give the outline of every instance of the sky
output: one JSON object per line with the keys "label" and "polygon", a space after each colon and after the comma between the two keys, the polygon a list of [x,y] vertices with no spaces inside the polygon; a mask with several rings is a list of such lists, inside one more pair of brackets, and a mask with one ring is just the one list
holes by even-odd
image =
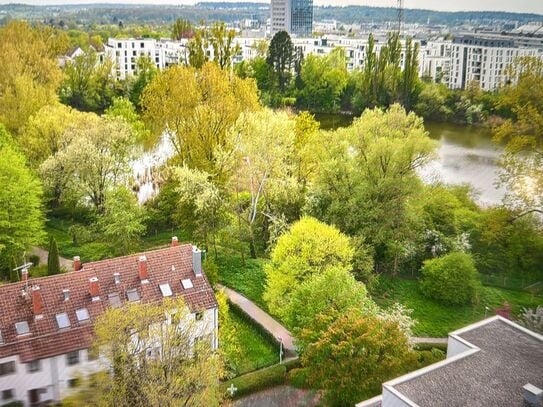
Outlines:
{"label": "sky", "polygon": [[[443,11],[498,11],[523,12],[543,14],[543,0],[404,0],[404,8],[410,8],[429,9]],[[67,4],[104,3],[149,4],[193,4],[198,0],[6,0],[0,0],[0,4],[5,4],[13,2],[37,5]],[[387,7],[396,7],[396,0],[314,0],[314,4],[319,5],[361,5]],[[262,1],[260,0],[250,0],[253,1]]]}

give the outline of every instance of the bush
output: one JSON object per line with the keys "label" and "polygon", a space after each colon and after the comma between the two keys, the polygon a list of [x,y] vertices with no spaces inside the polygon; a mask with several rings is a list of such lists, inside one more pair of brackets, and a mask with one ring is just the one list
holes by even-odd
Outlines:
{"label": "bush", "polygon": [[477,273],[472,256],[466,253],[456,252],[441,257],[432,259],[425,261],[421,270],[423,277],[421,287],[423,294],[442,303],[454,305],[460,305],[474,302],[477,296],[479,285]]}
{"label": "bush", "polygon": [[307,370],[303,368],[296,368],[291,370],[287,374],[287,380],[289,384],[296,388],[301,388],[301,389],[310,387],[307,382]]}
{"label": "bush", "polygon": [[232,398],[237,398],[251,393],[277,385],[284,384],[286,379],[286,366],[282,364],[278,364],[270,367],[252,372],[238,377],[221,384],[221,390],[229,396],[229,393],[226,393],[232,383],[237,390]]}
{"label": "bush", "polygon": [[40,262],[40,257],[37,255],[30,255],[29,258],[29,260],[32,264],[35,267],[39,266]]}

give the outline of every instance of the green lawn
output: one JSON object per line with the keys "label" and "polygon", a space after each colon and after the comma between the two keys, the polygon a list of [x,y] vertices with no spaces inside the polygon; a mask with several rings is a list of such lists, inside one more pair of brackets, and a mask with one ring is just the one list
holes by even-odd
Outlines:
{"label": "green lawn", "polygon": [[485,314],[485,306],[489,307],[488,316],[495,315],[494,310],[505,302],[511,303],[513,312],[516,315],[522,307],[534,307],[543,303],[543,297],[538,297],[525,292],[508,290],[492,287],[482,286],[480,297],[478,305],[458,306],[452,306],[442,305],[422,295],[416,280],[410,280],[381,276],[381,282],[373,294],[374,300],[380,305],[385,307],[394,302],[399,302],[414,310],[412,315],[417,321],[414,331],[415,336],[445,337],[449,332],[484,318]]}
{"label": "green lawn", "polygon": [[233,323],[236,327],[240,344],[242,354],[242,358],[239,362],[237,366],[238,373],[241,374],[274,364],[279,362],[279,350],[277,346],[266,337],[259,332],[254,326],[238,315],[237,311],[230,309],[230,316]]}
{"label": "green lawn", "polygon": [[263,267],[266,259],[257,259],[245,258],[245,265],[243,265],[241,258],[237,255],[229,255],[225,252],[221,251],[216,262],[219,268],[219,281],[226,286],[235,290],[241,293],[256,303],[262,308],[267,310],[267,307],[262,297],[265,287],[266,276]]}

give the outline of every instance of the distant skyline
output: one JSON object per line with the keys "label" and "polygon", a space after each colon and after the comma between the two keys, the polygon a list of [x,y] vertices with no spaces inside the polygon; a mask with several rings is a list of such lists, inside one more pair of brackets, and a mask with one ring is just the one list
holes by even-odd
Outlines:
{"label": "distant skyline", "polygon": [[[443,0],[439,1],[435,0],[404,0],[404,8],[427,9],[439,11],[502,11],[524,13],[535,13],[543,15],[543,0]],[[107,3],[140,4],[158,4],[179,5],[194,4],[198,1],[192,0],[101,0],[97,1],[87,0],[19,0],[12,1],[0,0],[0,4],[18,3],[22,3],[34,5],[45,5]],[[314,5],[332,5],[336,6],[353,5],[360,5],[382,7],[396,7],[396,0],[314,0]],[[241,1],[239,0],[228,0],[224,2]],[[260,1],[258,0],[245,0],[248,1]]]}

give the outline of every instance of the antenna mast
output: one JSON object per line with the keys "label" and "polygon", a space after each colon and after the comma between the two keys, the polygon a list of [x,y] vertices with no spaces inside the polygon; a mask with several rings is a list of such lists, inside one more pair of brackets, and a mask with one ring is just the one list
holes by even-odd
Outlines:
{"label": "antenna mast", "polygon": [[401,36],[402,26],[403,21],[404,17],[404,0],[397,0],[397,20],[398,28],[397,26],[398,36]]}

